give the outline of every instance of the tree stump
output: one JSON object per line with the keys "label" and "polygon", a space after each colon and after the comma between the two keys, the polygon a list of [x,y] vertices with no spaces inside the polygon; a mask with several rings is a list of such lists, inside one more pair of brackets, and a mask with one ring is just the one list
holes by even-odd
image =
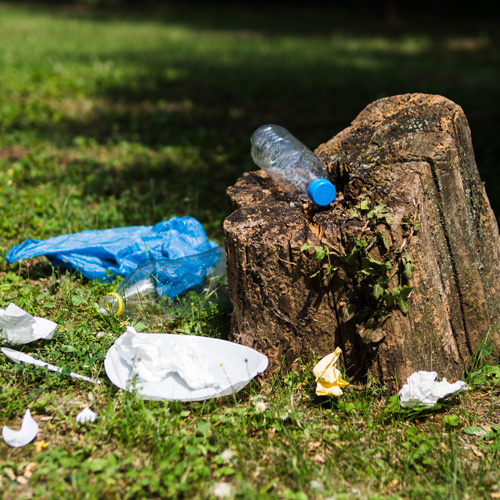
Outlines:
{"label": "tree stump", "polygon": [[395,392],[415,370],[433,370],[450,380],[460,378],[485,337],[497,360],[500,353],[500,336],[496,328],[500,318],[500,241],[498,227],[476,167],[468,122],[461,108],[441,95],[408,94],[381,99],[367,106],[347,128],[315,151],[326,165],[339,194],[331,206],[322,208],[299,202],[284,192],[262,171],[246,173],[227,191],[233,211],[224,223],[230,297],[233,305],[231,339],[264,352],[270,359],[269,375],[275,374],[282,366],[289,367],[299,358],[306,360],[322,357],[338,346],[343,350],[343,363],[352,381],[366,381],[369,376]]}

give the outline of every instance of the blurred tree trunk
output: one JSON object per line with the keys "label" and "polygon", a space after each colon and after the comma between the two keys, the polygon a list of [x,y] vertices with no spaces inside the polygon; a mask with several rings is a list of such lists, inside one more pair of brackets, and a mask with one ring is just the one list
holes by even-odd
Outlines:
{"label": "blurred tree trunk", "polygon": [[370,376],[395,391],[414,370],[433,370],[451,380],[460,377],[487,333],[496,357],[500,352],[499,320],[500,288],[500,240],[497,225],[475,163],[469,127],[461,107],[440,96],[412,94],[382,99],[369,105],[349,127],[316,150],[337,186],[338,196],[331,206],[323,209],[299,203],[280,190],[262,171],[245,174],[227,191],[234,211],[225,222],[229,285],[233,309],[231,339],[262,351],[270,357],[270,375],[279,370],[283,362],[288,367],[298,358],[322,357],[339,345],[343,351],[343,362],[353,380],[365,381]]}

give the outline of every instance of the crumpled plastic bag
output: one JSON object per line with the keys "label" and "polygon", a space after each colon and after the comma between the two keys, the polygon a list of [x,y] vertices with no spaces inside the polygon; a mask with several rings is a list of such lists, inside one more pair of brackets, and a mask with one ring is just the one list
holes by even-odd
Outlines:
{"label": "crumpled plastic bag", "polygon": [[10,342],[17,344],[24,344],[42,339],[49,340],[52,338],[57,326],[57,324],[47,319],[39,317],[35,317],[25,311],[13,303],[10,303],[6,310],[0,309],[0,337]]}
{"label": "crumpled plastic bag", "polygon": [[463,389],[464,390],[469,389],[464,381],[458,381],[452,384],[448,382],[445,377],[441,382],[436,381],[438,374],[434,372],[420,371],[414,373],[407,379],[407,383],[402,388],[399,393],[400,405],[405,408],[422,407],[431,407],[435,405],[437,401]]}
{"label": "crumpled plastic bag", "polygon": [[46,256],[53,265],[76,270],[89,279],[98,279],[104,282],[110,281],[118,274],[126,276],[138,266],[150,260],[169,258],[174,259],[207,251],[216,246],[215,242],[208,241],[204,228],[194,217],[179,217],[175,216],[168,220],[160,222],[152,226],[134,226],[101,230],[88,230],[73,234],[57,236],[46,240],[29,239],[9,250],[6,256],[8,263],[39,256]]}

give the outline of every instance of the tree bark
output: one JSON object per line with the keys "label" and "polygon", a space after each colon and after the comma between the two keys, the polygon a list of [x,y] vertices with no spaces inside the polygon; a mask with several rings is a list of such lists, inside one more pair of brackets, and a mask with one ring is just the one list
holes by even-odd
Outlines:
{"label": "tree bark", "polygon": [[392,391],[397,390],[415,370],[433,370],[450,380],[460,378],[485,337],[497,360],[500,353],[500,336],[497,330],[500,318],[500,239],[497,224],[476,166],[468,123],[461,108],[441,95],[409,94],[380,99],[366,107],[348,128],[315,150],[326,166],[339,194],[330,207],[320,208],[294,200],[261,171],[246,173],[227,191],[233,211],[224,224],[228,264],[228,281],[233,310],[231,339],[264,352],[270,359],[269,375],[301,358],[306,361],[321,357],[341,346],[344,365],[352,382],[372,378]]}

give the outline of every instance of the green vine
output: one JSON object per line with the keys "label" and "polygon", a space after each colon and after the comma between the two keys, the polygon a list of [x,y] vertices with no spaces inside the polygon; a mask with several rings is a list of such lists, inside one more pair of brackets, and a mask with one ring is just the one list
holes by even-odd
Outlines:
{"label": "green vine", "polygon": [[[322,279],[327,279],[335,272],[341,269],[355,281],[351,299],[354,304],[362,304],[362,310],[357,313],[360,318],[367,321],[371,324],[380,324],[391,315],[393,310],[397,307],[404,315],[408,314],[409,308],[408,301],[413,289],[408,283],[412,276],[414,265],[405,244],[398,248],[391,244],[383,234],[376,226],[382,223],[388,226],[393,222],[394,218],[385,205],[381,204],[371,207],[368,199],[362,198],[359,203],[348,211],[350,218],[364,222],[363,237],[353,236],[347,245],[348,251],[343,255],[332,255],[331,249],[326,245],[312,247],[309,243],[304,243],[300,251],[305,252],[312,248],[314,252],[308,252],[312,259],[322,263],[320,269],[310,277],[318,276],[322,272]],[[419,228],[415,222],[404,220],[402,224],[404,234],[415,234]],[[384,258],[381,262],[371,256],[370,251],[377,244]],[[397,275],[398,285],[391,288],[390,284]]]}

